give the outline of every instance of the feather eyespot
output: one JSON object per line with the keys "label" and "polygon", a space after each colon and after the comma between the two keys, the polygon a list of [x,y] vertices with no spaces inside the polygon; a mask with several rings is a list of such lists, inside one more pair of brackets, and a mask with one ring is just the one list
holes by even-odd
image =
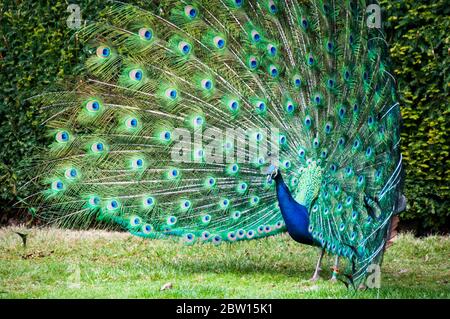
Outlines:
{"label": "feather eyespot", "polygon": [[177,217],[173,216],[169,216],[166,221],[167,225],[171,226],[175,225],[177,221]]}
{"label": "feather eyespot", "polygon": [[184,41],[180,41],[178,45],[178,48],[180,52],[184,55],[188,55],[191,51],[191,45],[188,43]]}
{"label": "feather eyespot", "polygon": [[219,49],[219,50],[224,48],[226,43],[224,38],[223,38],[219,36],[215,36],[213,39],[214,44],[217,49]]}
{"label": "feather eyespot", "polygon": [[59,191],[64,190],[65,186],[63,182],[61,180],[57,180],[53,182],[52,181],[51,188],[55,191]]}
{"label": "feather eyespot", "polygon": [[276,78],[277,77],[279,73],[278,74],[278,69],[275,67],[277,66],[271,65],[270,64],[269,69],[270,75],[274,78]]}
{"label": "feather eyespot", "polygon": [[111,53],[111,49],[109,47],[105,46],[99,46],[96,51],[96,55],[101,58],[107,58],[109,57]]}
{"label": "feather eyespot", "polygon": [[66,178],[70,179],[74,179],[78,177],[78,173],[77,169],[73,168],[70,168],[66,170],[64,175],[65,175]]}
{"label": "feather eyespot", "polygon": [[190,5],[186,5],[184,9],[184,12],[187,17],[191,19],[195,19],[196,18],[198,14],[198,10],[194,7]]}
{"label": "feather eyespot", "polygon": [[208,91],[212,89],[213,88],[213,84],[211,80],[209,79],[204,79],[201,81],[201,85],[203,89]]}
{"label": "feather eyespot", "polygon": [[57,142],[61,143],[65,143],[69,141],[70,136],[68,132],[66,131],[60,131],[56,133],[55,138]]}
{"label": "feather eyespot", "polygon": [[142,28],[140,29],[139,29],[138,33],[141,38],[142,39],[148,41],[152,40],[153,36],[153,31],[150,29],[146,28]]}
{"label": "feather eyespot", "polygon": [[98,112],[100,109],[101,105],[99,101],[97,100],[91,100],[86,103],[86,109],[90,112]]}
{"label": "feather eyespot", "polygon": [[268,44],[267,47],[267,51],[269,55],[273,57],[275,56],[277,52],[277,48],[272,44]]}
{"label": "feather eyespot", "polygon": [[251,33],[251,37],[252,41],[257,42],[259,42],[261,40],[261,36],[257,30],[252,30]]}
{"label": "feather eyespot", "polygon": [[178,95],[178,93],[176,89],[172,88],[168,88],[165,92],[165,95],[168,99],[173,100],[177,99]]}
{"label": "feather eyespot", "polygon": [[96,142],[91,145],[91,150],[95,153],[100,153],[104,151],[105,149],[105,145],[101,142]]}
{"label": "feather eyespot", "polygon": [[248,64],[249,68],[254,70],[255,69],[258,67],[258,62],[255,56],[250,56],[248,60]]}
{"label": "feather eyespot", "polygon": [[153,226],[149,224],[144,224],[141,229],[143,233],[147,235],[151,233],[153,230]]}
{"label": "feather eyespot", "polygon": [[113,200],[108,201],[107,205],[107,209],[111,211],[115,210],[119,208],[119,202],[117,200],[113,199]]}
{"label": "feather eyespot", "polygon": [[95,207],[99,205],[100,203],[100,198],[97,196],[93,195],[89,197],[88,202],[91,207]]}
{"label": "feather eyespot", "polygon": [[129,74],[130,79],[136,81],[141,81],[143,77],[143,73],[142,70],[138,69],[134,69],[130,71]]}

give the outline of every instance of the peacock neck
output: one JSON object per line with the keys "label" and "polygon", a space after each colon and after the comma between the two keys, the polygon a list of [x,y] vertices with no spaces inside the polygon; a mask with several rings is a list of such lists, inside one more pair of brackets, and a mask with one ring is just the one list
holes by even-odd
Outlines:
{"label": "peacock neck", "polygon": [[277,197],[281,213],[286,225],[289,234],[296,241],[304,244],[313,245],[313,239],[308,230],[309,224],[309,218],[308,209],[304,206],[298,203],[292,196],[280,173],[280,171],[275,178]]}

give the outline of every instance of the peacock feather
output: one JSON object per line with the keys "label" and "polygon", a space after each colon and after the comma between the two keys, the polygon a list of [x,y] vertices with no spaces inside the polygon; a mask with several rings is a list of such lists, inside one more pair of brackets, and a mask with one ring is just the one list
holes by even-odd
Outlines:
{"label": "peacock feather", "polygon": [[[348,260],[348,272],[355,283],[365,279],[369,264],[380,263],[388,236],[391,219],[397,213],[401,176],[401,162],[399,129],[400,113],[395,91],[395,80],[388,70],[387,47],[381,30],[368,27],[366,9],[371,1],[222,0],[166,0],[152,3],[147,9],[120,2],[112,2],[96,22],[89,23],[77,32],[77,37],[85,44],[90,55],[84,64],[85,74],[75,82],[67,80],[64,91],[43,94],[35,98],[49,114],[46,123],[52,143],[44,154],[35,178],[44,189],[37,198],[41,218],[68,224],[94,218],[118,224],[135,235],[148,238],[180,237],[186,244],[232,242],[269,236],[287,231],[296,239],[296,232],[309,243]],[[303,210],[302,219],[295,214]]]}

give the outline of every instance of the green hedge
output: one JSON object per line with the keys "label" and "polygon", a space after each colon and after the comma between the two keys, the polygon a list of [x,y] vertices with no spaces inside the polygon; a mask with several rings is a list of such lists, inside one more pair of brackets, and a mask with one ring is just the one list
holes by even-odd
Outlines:
{"label": "green hedge", "polygon": [[430,1],[404,0],[394,1],[384,0],[381,5],[386,9],[388,39],[395,75],[398,81],[403,121],[402,132],[402,150],[406,170],[405,193],[408,200],[408,210],[401,215],[403,220],[416,221],[419,231],[432,230],[443,230],[448,231],[450,215],[449,203],[450,185],[450,139],[450,100],[449,96],[450,80],[449,68],[450,64],[450,7],[446,0]]}
{"label": "green hedge", "polygon": [[[388,34],[395,74],[398,80],[403,118],[402,149],[406,171],[405,192],[408,199],[408,207],[402,218],[418,224],[417,231],[448,231],[449,209],[449,148],[448,137],[450,131],[449,118],[449,49],[450,11],[444,0],[435,1],[431,4],[426,1],[399,0],[393,1],[382,0],[381,4]],[[29,159],[46,144],[44,130],[38,121],[39,111],[24,100],[29,97],[50,89],[67,74],[76,74],[83,58],[82,49],[73,36],[73,31],[65,24],[70,13],[66,12],[69,1],[17,1],[0,2],[0,18],[1,22],[0,47],[0,102],[0,198],[2,210],[0,222],[17,213],[11,204],[35,192],[31,187],[21,187],[27,182],[24,167],[31,164]],[[85,1],[70,1],[81,6],[83,19],[94,20],[106,1]],[[131,1],[143,6],[150,1]]]}

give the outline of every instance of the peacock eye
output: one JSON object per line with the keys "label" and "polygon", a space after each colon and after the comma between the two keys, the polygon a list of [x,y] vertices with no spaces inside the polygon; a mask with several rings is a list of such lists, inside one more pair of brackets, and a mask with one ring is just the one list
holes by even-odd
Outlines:
{"label": "peacock eye", "polygon": [[187,209],[191,207],[191,202],[188,200],[184,200],[186,201],[183,201],[181,205],[183,209]]}
{"label": "peacock eye", "polygon": [[318,105],[321,103],[321,96],[320,95],[316,95],[314,98],[315,103]]}
{"label": "peacock eye", "polygon": [[210,237],[210,233],[206,231],[202,232],[201,236],[202,240],[208,240]]}
{"label": "peacock eye", "polygon": [[108,58],[110,56],[111,52],[110,48],[106,46],[99,46],[96,51],[96,55],[101,58]]}
{"label": "peacock eye", "polygon": [[300,149],[298,153],[299,156],[303,158],[305,155],[305,151],[302,149]]}
{"label": "peacock eye", "polygon": [[131,165],[133,169],[140,169],[144,167],[144,160],[140,158],[132,160],[132,165]]}
{"label": "peacock eye", "polygon": [[253,30],[251,32],[251,37],[254,42],[259,42],[261,39],[261,37],[259,33],[257,32],[259,31]]}
{"label": "peacock eye", "polygon": [[302,26],[304,29],[308,28],[308,21],[304,18],[302,18],[301,22]]}
{"label": "peacock eye", "polygon": [[211,219],[211,216],[208,214],[207,214],[203,216],[202,219],[203,223],[209,223]]}
{"label": "peacock eye", "polygon": [[273,14],[275,14],[277,12],[277,8],[273,0],[270,0],[268,3],[268,7],[270,12]]}
{"label": "peacock eye", "polygon": [[334,47],[333,43],[332,42],[328,42],[327,45],[327,47],[328,51],[332,51]]}
{"label": "peacock eye", "polygon": [[203,79],[201,83],[203,89],[208,90],[208,91],[212,89],[213,85],[212,81],[208,79]]}
{"label": "peacock eye", "polygon": [[143,73],[142,70],[138,69],[134,69],[130,71],[129,74],[130,79],[134,80],[135,81],[141,81],[143,77]]}
{"label": "peacock eye", "polygon": [[164,141],[169,142],[171,139],[171,132],[167,131],[165,131],[161,133],[161,139]]}
{"label": "peacock eye", "polygon": [[219,235],[215,235],[212,240],[215,245],[217,245],[221,243],[222,239]]}
{"label": "peacock eye", "polygon": [[240,218],[241,217],[241,213],[240,211],[237,211],[233,212],[232,218],[236,220]]}
{"label": "peacock eye", "polygon": [[68,132],[66,131],[61,131],[57,133],[55,137],[56,141],[60,143],[64,143],[69,141],[69,136],[70,136]]}
{"label": "peacock eye", "polygon": [[92,144],[91,149],[93,152],[98,153],[103,152],[105,148],[104,144],[100,142],[97,142]]}
{"label": "peacock eye", "polygon": [[195,238],[195,235],[191,233],[189,233],[185,235],[185,239],[187,243],[191,243],[194,242]]}
{"label": "peacock eye", "polygon": [[142,231],[144,234],[148,234],[152,232],[153,228],[153,226],[148,224],[144,224],[142,227]]}
{"label": "peacock eye", "polygon": [[170,176],[174,178],[178,177],[179,173],[180,172],[176,169],[172,169],[170,172]]}
{"label": "peacock eye", "polygon": [[293,113],[295,109],[295,108],[292,102],[287,102],[286,107],[286,111],[289,113]]}
{"label": "peacock eye", "polygon": [[213,40],[214,42],[215,47],[219,49],[223,49],[225,46],[225,41],[222,37],[218,36],[215,36]]}
{"label": "peacock eye", "polygon": [[96,112],[100,110],[100,102],[97,100],[91,100],[86,103],[86,109],[90,112]]}
{"label": "peacock eye", "polygon": [[141,28],[138,33],[141,38],[142,39],[148,41],[152,40],[153,36],[153,31],[151,29],[145,28]]}
{"label": "peacock eye", "polygon": [[280,144],[283,145],[285,144],[287,139],[286,136],[282,135],[280,135],[279,140]]}
{"label": "peacock eye", "polygon": [[305,124],[306,126],[310,126],[312,122],[311,118],[308,116],[305,118]]}
{"label": "peacock eye", "polygon": [[190,53],[191,49],[191,45],[188,43],[184,41],[180,41],[178,45],[178,48],[182,54],[186,55]]}
{"label": "peacock eye", "polygon": [[166,221],[168,225],[175,225],[177,221],[177,218],[174,216],[170,216],[166,219],[168,220]]}
{"label": "peacock eye", "polygon": [[255,233],[253,230],[249,230],[247,233],[247,238],[251,239],[252,238],[254,237]]}
{"label": "peacock eye", "polygon": [[260,101],[257,104],[257,110],[260,112],[264,112],[266,109],[266,104],[264,102]]}
{"label": "peacock eye", "polygon": [[230,100],[228,104],[230,110],[233,112],[237,111],[239,108],[239,103],[235,100]]}
{"label": "peacock eye", "polygon": [[61,180],[57,180],[53,182],[52,183],[51,188],[56,191],[60,191],[64,189],[65,185],[64,184]]}
{"label": "peacock eye", "polygon": [[165,95],[168,99],[173,100],[175,100],[177,98],[178,94],[177,90],[173,88],[170,88],[165,91]]}
{"label": "peacock eye", "polygon": [[272,44],[268,44],[267,47],[267,51],[270,56],[275,56],[277,52],[277,48]]}
{"label": "peacock eye", "polygon": [[65,171],[65,177],[69,179],[75,179],[78,175],[78,171],[74,168],[70,168]]}
{"label": "peacock eye", "polygon": [[97,196],[91,196],[88,201],[91,206],[98,206],[100,203],[100,198]]}
{"label": "peacock eye", "polygon": [[347,81],[350,77],[350,72],[349,71],[345,71],[344,76]]}
{"label": "peacock eye", "polygon": [[250,68],[252,69],[256,69],[258,65],[258,61],[257,61],[256,57],[252,56],[250,58],[249,56],[248,63]]}
{"label": "peacock eye", "polygon": [[202,126],[204,122],[204,121],[203,117],[199,116],[196,116],[193,121],[194,122],[194,126]]}
{"label": "peacock eye", "polygon": [[155,201],[153,197],[148,197],[144,199],[144,205],[148,207],[150,207],[154,206]]}
{"label": "peacock eye", "polygon": [[293,78],[293,82],[295,87],[297,87],[297,88],[301,86],[302,82],[301,83],[301,79],[299,75],[295,75]]}
{"label": "peacock eye", "polygon": [[243,0],[235,0],[234,2],[236,6],[237,7],[241,7],[243,3]]}
{"label": "peacock eye", "polygon": [[330,79],[327,81],[327,83],[329,88],[333,88],[334,86],[334,82],[335,84],[334,80]]}
{"label": "peacock eye", "polygon": [[277,77],[278,75],[278,70],[274,65],[270,65],[269,70],[272,77]]}
{"label": "peacock eye", "polygon": [[138,125],[138,120],[135,118],[131,118],[127,119],[125,123],[127,128],[129,129],[133,129],[137,127]]}
{"label": "peacock eye", "polygon": [[110,200],[107,205],[107,209],[110,210],[116,210],[119,206],[119,204],[117,200]]}
{"label": "peacock eye", "polygon": [[192,6],[188,5],[189,6],[186,6],[184,10],[185,14],[185,15],[191,19],[193,19],[197,17],[198,13],[197,9]]}

